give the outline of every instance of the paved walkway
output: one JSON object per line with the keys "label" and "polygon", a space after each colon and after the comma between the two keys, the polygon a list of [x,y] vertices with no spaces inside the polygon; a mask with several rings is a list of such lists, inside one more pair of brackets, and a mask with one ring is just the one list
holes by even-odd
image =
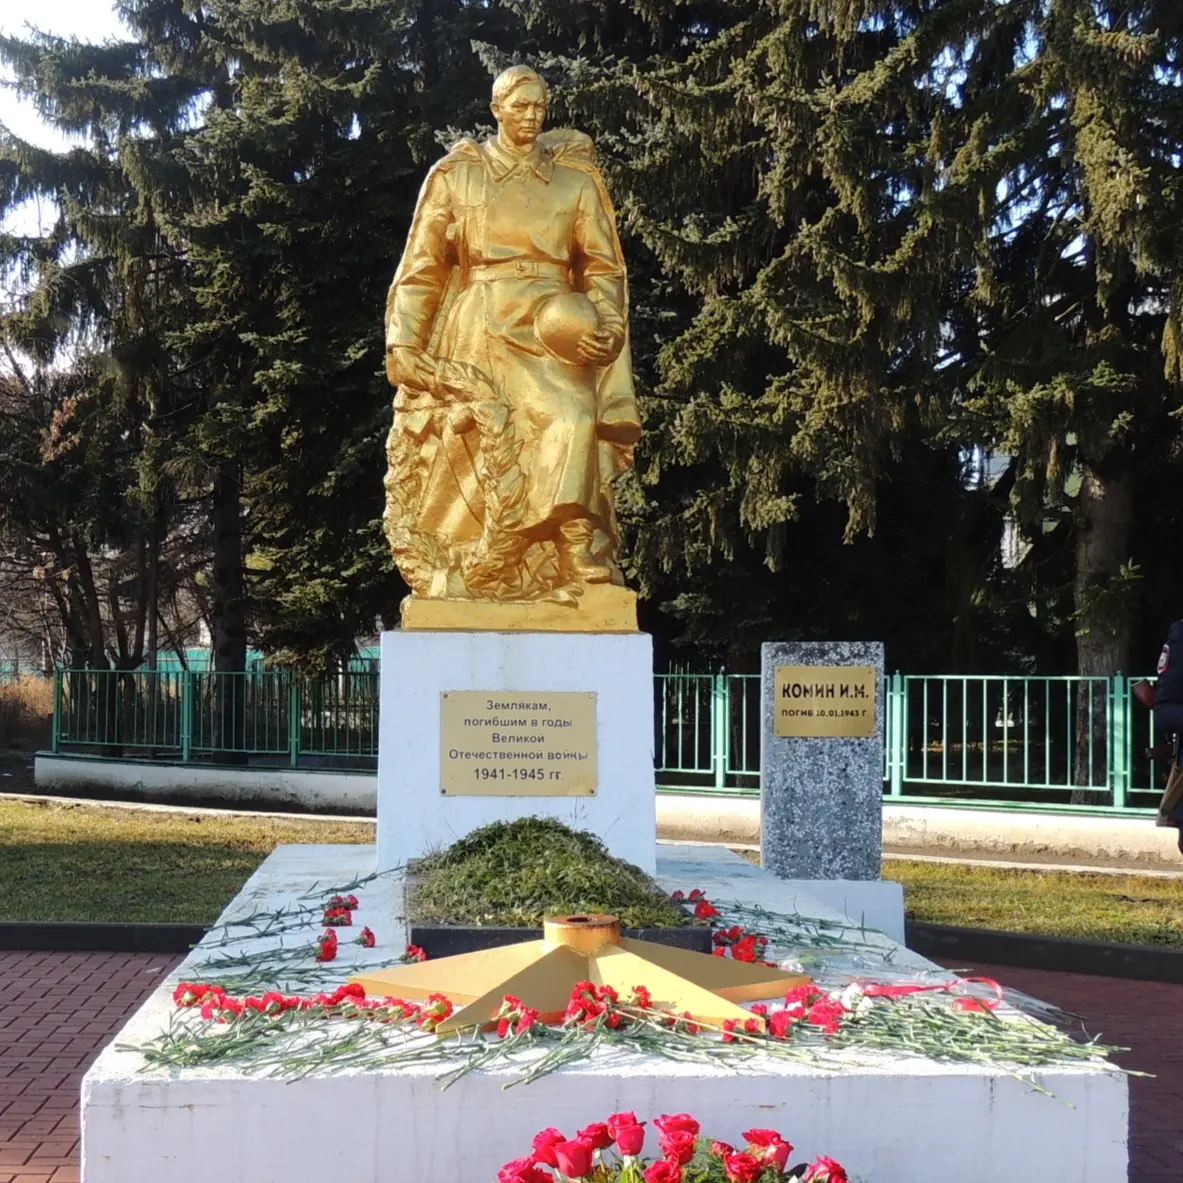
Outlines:
{"label": "paved walkway", "polygon": [[[81,1076],[100,1050],[178,959],[152,955],[0,953],[0,1183],[75,1183],[79,1178],[79,1096]],[[1131,1182],[1162,1183],[1183,1181],[1183,986],[978,965],[972,970],[1088,1017],[1090,1032],[1101,1032],[1108,1042],[1132,1048],[1121,1063],[1156,1075],[1156,1079],[1131,1081]],[[1022,1161],[1022,1147],[1014,1147],[1013,1161]]]}
{"label": "paved walkway", "polygon": [[[956,965],[957,970],[968,969],[1084,1017],[1089,1035],[1098,1034],[1109,1044],[1132,1049],[1116,1061],[1129,1069],[1154,1074],[1152,1079],[1133,1077],[1130,1082],[1131,1117],[1129,1181],[1141,1183],[1179,1183],[1183,1178],[1183,1002],[1183,985],[1130,981],[1111,978],[975,964],[971,967]],[[1016,1148],[1016,1161],[1021,1161],[1021,1148]]]}
{"label": "paved walkway", "polygon": [[0,952],[0,1183],[76,1183],[79,1179],[79,1102],[81,1077],[98,1053],[180,958],[146,954],[78,954]]}

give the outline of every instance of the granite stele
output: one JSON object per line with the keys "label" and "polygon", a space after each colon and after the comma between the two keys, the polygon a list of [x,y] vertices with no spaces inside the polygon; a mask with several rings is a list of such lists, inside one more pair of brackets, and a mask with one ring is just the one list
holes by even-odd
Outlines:
{"label": "granite stele", "polygon": [[[825,1152],[872,1183],[995,1183],[1021,1163],[1024,1177],[1106,1183],[1126,1177],[1127,1078],[1092,1051],[1032,1068],[829,1044],[819,1029],[799,1035],[798,1058],[758,1050],[788,988],[809,981],[836,995],[852,981],[909,979],[959,992],[962,984],[867,924],[867,910],[892,911],[858,893],[878,880],[878,803],[871,776],[881,722],[879,647],[799,647],[765,653],[766,709],[825,712],[767,717],[763,869],[724,849],[656,844],[651,639],[637,631],[635,597],[621,577],[612,480],[629,466],[640,428],[630,366],[627,280],[611,204],[586,135],[543,130],[547,89],[532,69],[512,67],[493,84],[494,138],[461,141],[428,173],[386,307],[387,371],[397,390],[388,448],[385,525],[395,562],[410,589],[399,630],[383,635],[377,846],[282,846],[264,862],[210,933],[166,979],[85,1075],[82,1092],[82,1172],[84,1183],[421,1183],[429,1178],[488,1181],[550,1125],[569,1134],[616,1111],[695,1114],[710,1135],[736,1142],[748,1127],[776,1127],[795,1144],[794,1162]],[[549,816],[599,835],[610,851],[650,872],[667,892],[705,893],[700,911],[770,939],[756,963],[628,941],[612,917],[566,918],[530,949],[515,944],[469,962],[403,963],[407,865],[491,821]],[[519,1047],[473,1028],[452,1036],[463,1008],[484,1021],[504,993],[537,991],[543,1020],[556,1020],[580,975],[652,989],[654,1009],[677,1006],[706,1023],[685,1060],[608,1035],[530,1084],[559,1035],[542,1025]],[[314,999],[351,980],[416,999],[439,991],[440,1032],[380,1022]],[[1061,1037],[1005,1006],[980,1021],[1022,1024],[1032,1038]],[[353,923],[321,934],[335,894]],[[237,1013],[208,983],[260,1001]],[[445,1090],[437,1078],[459,1062],[465,1068]],[[721,1059],[727,1048],[754,1051],[742,1061]],[[349,939],[372,928],[374,947]],[[764,995],[771,1017],[750,1009]],[[311,998],[311,1012],[284,999]]]}

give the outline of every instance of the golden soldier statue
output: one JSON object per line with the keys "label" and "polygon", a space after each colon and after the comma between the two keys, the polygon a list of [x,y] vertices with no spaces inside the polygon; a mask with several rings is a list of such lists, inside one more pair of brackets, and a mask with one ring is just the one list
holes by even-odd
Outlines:
{"label": "golden soldier statue", "polygon": [[551,628],[587,631],[635,629],[635,597],[622,587],[611,481],[631,463],[631,449],[641,432],[629,357],[627,279],[613,212],[587,136],[571,131],[542,132],[548,94],[543,80],[530,68],[516,65],[495,79],[492,106],[499,133],[487,142],[464,139],[432,168],[422,188],[407,243],[388,296],[386,315],[387,373],[398,389],[388,447],[385,528],[398,567],[413,593],[403,606],[404,628]]}

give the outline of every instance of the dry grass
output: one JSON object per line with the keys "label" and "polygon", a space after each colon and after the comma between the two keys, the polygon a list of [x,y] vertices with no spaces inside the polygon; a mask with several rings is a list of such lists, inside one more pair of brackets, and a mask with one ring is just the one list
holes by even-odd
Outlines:
{"label": "dry grass", "polygon": [[1183,946],[1183,880],[1147,876],[1094,874],[1065,871],[1039,871],[898,860],[885,860],[882,875],[904,885],[907,916],[917,921],[1136,944],[1175,947]]}
{"label": "dry grass", "polygon": [[373,843],[374,823],[368,820],[319,821],[193,812],[145,810],[49,801],[28,802],[0,800],[0,920],[48,920],[212,923],[267,854],[284,843]]}
{"label": "dry grass", "polygon": [[32,750],[49,746],[52,738],[53,692],[53,680],[35,675],[24,675],[14,680],[0,682],[0,746]]}
{"label": "dry grass", "polygon": [[[882,877],[903,884],[907,919],[918,922],[1153,946],[1183,947],[1183,879],[1052,870],[1030,870],[891,859],[882,863]],[[744,857],[759,866],[757,852],[742,851]]]}

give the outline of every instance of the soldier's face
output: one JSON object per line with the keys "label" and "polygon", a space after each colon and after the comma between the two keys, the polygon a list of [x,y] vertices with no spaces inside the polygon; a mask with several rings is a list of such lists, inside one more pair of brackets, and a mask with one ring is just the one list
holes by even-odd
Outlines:
{"label": "soldier's face", "polygon": [[546,99],[541,86],[534,82],[526,82],[519,86],[503,101],[492,103],[492,111],[500,126],[501,132],[514,146],[527,147],[533,143],[542,130],[546,114]]}

